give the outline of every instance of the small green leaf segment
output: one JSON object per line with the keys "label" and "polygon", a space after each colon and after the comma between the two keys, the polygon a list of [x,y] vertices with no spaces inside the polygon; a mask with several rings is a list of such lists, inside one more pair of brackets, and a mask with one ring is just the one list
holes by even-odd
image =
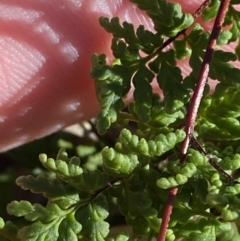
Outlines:
{"label": "small green leaf segment", "polygon": [[[56,159],[48,158],[46,154],[40,154],[40,162],[53,175],[47,176],[22,176],[17,179],[17,183],[21,188],[44,196],[47,200],[46,204],[33,204],[28,201],[13,201],[7,207],[8,213],[22,219],[20,226],[0,219],[0,239],[8,241],[64,241],[68,240],[101,241],[106,240],[115,241],[139,240],[145,236],[149,241],[157,237],[169,189],[178,185],[179,190],[174,205],[166,236],[166,241],[171,241],[180,239],[186,241],[226,241],[240,240],[240,183],[228,183],[225,177],[209,164],[209,157],[227,173],[239,182],[240,154],[240,125],[239,121],[240,111],[240,70],[234,66],[239,59],[240,51],[239,43],[234,52],[225,52],[218,48],[215,52],[211,63],[209,77],[216,82],[216,89],[211,93],[207,85],[195,125],[194,135],[208,155],[198,150],[192,145],[187,154],[184,163],[180,163],[179,148],[185,137],[184,122],[210,34],[199,24],[195,23],[192,15],[183,12],[180,5],[162,0],[130,0],[147,14],[153,23],[153,30],[148,30],[142,25],[136,27],[127,22],[121,23],[117,17],[110,19],[103,17],[99,20],[101,26],[113,36],[111,48],[115,59],[110,63],[105,54],[93,54],[91,76],[93,77],[101,110],[96,121],[98,132],[103,135],[111,128],[120,128],[120,134],[114,145],[104,147],[94,168],[84,163],[77,157],[69,158],[65,150],[61,149]],[[232,0],[224,23],[225,29],[219,36],[218,46],[227,45],[238,39],[240,34],[240,14],[235,5],[240,4],[239,0]],[[116,207],[132,230],[133,234],[122,232],[114,236],[110,232],[112,206]],[[215,18],[220,2],[219,0],[213,0],[202,13],[202,20],[207,21]],[[184,75],[178,63],[183,60],[189,62],[189,72]],[[168,37],[173,43],[166,48],[162,48]],[[187,28],[189,30],[176,39],[172,37]],[[91,150],[88,154],[79,152],[79,156],[93,155]],[[126,99],[133,92],[133,99]]]}

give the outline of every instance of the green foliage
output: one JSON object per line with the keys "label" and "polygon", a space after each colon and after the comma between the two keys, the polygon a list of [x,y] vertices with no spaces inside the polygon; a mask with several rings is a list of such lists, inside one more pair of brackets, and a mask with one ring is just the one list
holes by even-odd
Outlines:
{"label": "green foliage", "polygon": [[[77,240],[77,234],[82,230],[82,225],[76,220],[74,216],[74,212],[73,208],[65,210],[61,209],[58,205],[54,204],[49,204],[46,208],[39,204],[32,205],[27,201],[22,201],[18,202],[14,201],[7,206],[9,214],[14,215],[20,217],[24,216],[25,220],[34,222],[32,225],[21,228],[18,232],[18,237],[22,240],[69,240]],[[66,229],[62,232],[62,228]]]}
{"label": "green foliage", "polygon": [[[229,42],[232,42],[237,40],[239,36],[240,32],[239,33],[240,28],[239,21],[239,10],[237,10],[234,6],[234,4],[239,4],[239,1],[237,0],[235,1],[233,0],[232,3],[229,8],[228,13],[226,16],[225,23],[224,25],[230,25],[230,29],[229,30],[232,34],[231,39],[230,37]],[[238,55],[238,53],[236,50],[236,54]]]}
{"label": "green foliage", "polygon": [[106,200],[106,198],[102,195],[98,195],[93,202],[86,207],[82,209],[79,209],[78,213],[77,214],[78,219],[82,220],[83,229],[81,233],[80,239],[84,238],[88,240],[105,240],[104,238],[108,235],[109,229],[109,224],[103,219],[106,219],[108,215],[108,206]]}
{"label": "green foliage", "polygon": [[106,241],[128,241],[129,239],[129,235],[126,233],[122,233],[118,235],[114,240],[114,238],[110,238]]}
{"label": "green foliage", "polygon": [[193,17],[189,14],[182,12],[181,5],[177,3],[169,3],[165,1],[159,0],[154,0],[149,3],[147,0],[129,0],[132,2],[137,4],[139,8],[145,11],[152,20],[154,24],[154,29],[158,32],[163,34],[164,35],[169,37],[174,36],[180,31],[186,28],[191,25],[193,21]]}
{"label": "green foliage", "polygon": [[[240,216],[240,186],[239,182],[240,154],[239,104],[240,100],[239,84],[240,72],[234,65],[239,58],[240,48],[238,44],[235,52],[227,52],[217,49],[214,53],[210,68],[209,78],[217,82],[216,88],[211,94],[208,87],[205,91],[196,122],[194,135],[204,150],[193,144],[188,150],[184,162],[179,155],[182,143],[186,136],[184,129],[186,115],[210,35],[200,24],[195,24],[192,15],[183,12],[180,5],[162,0],[131,0],[150,17],[155,31],[148,30],[142,25],[136,28],[131,23],[125,22],[121,23],[117,17],[110,19],[103,17],[99,20],[101,26],[113,36],[111,47],[114,59],[110,64],[105,54],[93,54],[91,75],[94,80],[97,96],[101,109],[96,121],[97,130],[101,134],[117,133],[117,139],[112,142],[98,136],[98,143],[81,145],[75,149],[78,156],[68,157],[68,152],[73,151],[73,144],[63,140],[59,143],[69,150],[61,148],[56,158],[50,158],[45,154],[39,154],[40,163],[48,170],[38,175],[20,176],[15,182],[23,189],[45,197],[45,203],[32,203],[28,201],[12,201],[7,207],[7,212],[22,221],[16,224],[0,220],[0,239],[8,241],[78,240],[89,241],[116,241],[139,240],[144,237],[153,241],[158,235],[169,190],[173,187],[178,187],[178,194],[173,205],[173,210],[166,235],[166,240],[171,241],[180,239],[184,241],[199,240],[218,241],[239,240]],[[218,36],[218,45],[226,45],[239,38],[239,12],[232,6],[240,1],[232,1],[224,25],[229,27]],[[116,220],[114,212],[125,220],[124,224],[129,226],[133,234],[124,232],[112,235],[111,230],[112,224],[111,220]],[[221,1],[214,0],[202,14],[203,21],[214,19]],[[192,24],[191,28],[166,49],[162,47],[167,37],[172,37]],[[190,69],[189,73],[183,73],[178,64],[178,59],[188,61]],[[226,178],[225,173],[236,178],[235,182]],[[126,99],[132,92],[134,98]]]}
{"label": "green foliage", "polygon": [[8,221],[7,220],[6,224],[2,218],[0,218],[0,234],[1,240],[6,241],[20,241],[20,240],[17,236],[18,229],[17,226],[15,226],[12,222]]}
{"label": "green foliage", "polygon": [[[109,229],[109,224],[105,220],[108,215],[108,205],[105,196],[95,192],[104,187],[108,181],[101,175],[100,181],[98,174],[94,171],[90,174],[83,175],[84,171],[80,167],[80,161],[77,157],[68,158],[64,149],[61,149],[56,159],[47,158],[45,154],[40,154],[40,159],[43,164],[55,174],[54,178],[43,176],[34,177],[32,176],[22,176],[17,179],[17,184],[25,190],[44,195],[48,200],[47,205],[36,204],[32,204],[28,201],[13,201],[7,207],[8,213],[17,217],[23,217],[27,222],[24,223],[27,225],[20,228],[14,232],[14,238],[10,237],[10,240],[24,240],[28,241],[37,240],[78,240],[84,237],[88,240],[103,240],[108,235]],[[3,235],[8,237],[7,228],[6,224],[1,226]]]}
{"label": "green foliage", "polygon": [[113,187],[111,193],[117,200],[121,213],[126,217],[126,221],[133,229],[134,233],[138,235],[142,235],[147,234],[152,232],[157,233],[159,228],[160,223],[160,219],[158,217],[158,212],[153,206],[152,200],[150,198],[146,188],[146,185],[138,174],[134,174],[128,181],[122,181],[120,185]]}
{"label": "green foliage", "polygon": [[[225,80],[226,82],[228,79],[228,84],[224,83],[219,83],[216,87],[215,92],[210,96],[206,96],[200,109],[199,121],[197,127],[200,134],[205,136],[208,139],[215,139],[235,140],[239,139],[240,128],[238,119],[239,117],[239,105],[238,105],[240,94],[238,86],[239,85],[235,83],[232,87],[231,84],[231,75],[235,75],[233,70],[233,72],[227,80],[227,76]],[[239,73],[239,70],[235,71]],[[220,77],[224,79],[224,76]],[[221,106],[221,108],[218,107]]]}
{"label": "green foliage", "polygon": [[220,1],[218,0],[212,0],[209,5],[208,8],[205,9],[202,14],[202,17],[204,21],[209,21],[214,18],[215,18],[216,15],[220,5]]}

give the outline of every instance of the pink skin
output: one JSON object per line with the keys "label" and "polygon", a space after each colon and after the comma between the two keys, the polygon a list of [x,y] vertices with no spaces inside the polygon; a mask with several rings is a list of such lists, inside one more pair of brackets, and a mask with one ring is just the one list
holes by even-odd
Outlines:
{"label": "pink skin", "polygon": [[[0,0],[0,78],[1,82],[0,89],[0,151],[4,151],[57,131],[68,125],[85,120],[95,116],[99,109],[96,99],[93,81],[89,76],[91,65],[90,60],[93,52],[110,54],[109,50],[111,35],[106,33],[98,24],[98,17],[103,16],[111,17],[119,16],[121,20],[131,21],[135,24],[143,23],[150,28],[151,24],[141,11],[136,10],[136,6],[126,0],[54,0],[48,1],[40,0],[36,1],[28,0]],[[184,10],[193,13],[202,0],[192,1],[181,0],[185,3]],[[183,62],[182,67],[187,66]]]}

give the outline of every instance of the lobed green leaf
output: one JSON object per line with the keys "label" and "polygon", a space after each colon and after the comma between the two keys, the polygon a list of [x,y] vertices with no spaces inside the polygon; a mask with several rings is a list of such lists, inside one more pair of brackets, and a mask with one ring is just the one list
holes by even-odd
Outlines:
{"label": "lobed green leaf", "polygon": [[145,185],[141,179],[140,175],[134,175],[130,178],[129,183],[120,182],[122,183],[116,187],[111,192],[113,196],[117,198],[118,204],[122,213],[126,218],[128,225],[132,226],[135,234],[142,235],[153,232],[156,233],[158,232],[160,224],[160,220],[158,217],[158,211],[154,207],[151,199],[148,193],[145,189]]}
{"label": "lobed green leaf", "polygon": [[78,220],[82,220],[82,229],[79,235],[80,240],[81,239],[86,239],[92,241],[104,241],[109,232],[109,224],[105,221],[103,221],[107,218],[108,214],[108,205],[106,199],[103,195],[99,195],[94,199],[92,201],[89,205],[84,208],[78,210],[76,214],[76,216]]}
{"label": "lobed green leaf", "polygon": [[46,177],[42,176],[35,177],[28,175],[30,176],[22,176],[16,179],[17,185],[21,186],[22,189],[26,190],[30,190],[31,192],[39,194],[39,193],[44,195],[44,196],[50,200],[55,202],[63,208],[67,208],[74,204],[75,204],[79,201],[78,190],[70,185],[67,185],[57,179],[52,179],[52,180]]}
{"label": "lobed green leaf", "polygon": [[186,28],[192,24],[193,23],[193,19],[192,15],[182,12],[181,5],[177,3],[170,3],[166,1],[162,0],[161,1],[157,0],[153,0],[150,2],[146,0],[130,0],[131,2],[136,3],[141,10],[145,10],[147,14],[152,20],[154,24],[154,29],[158,32],[160,32],[169,37],[175,36],[178,32]]}
{"label": "lobed green leaf", "polygon": [[130,81],[134,70],[131,70],[121,65],[117,64],[110,66],[106,66],[106,56],[102,55],[98,56],[99,55],[93,55],[92,59],[93,69],[91,72],[91,76],[95,79],[95,85],[97,96],[101,106],[101,111],[98,116],[96,125],[100,134],[104,134],[109,127],[112,123],[116,122],[118,116],[118,112],[123,109],[125,105],[123,99],[130,89]]}
{"label": "lobed green leaf", "polygon": [[4,222],[4,221],[1,217],[0,220],[0,237],[1,241],[20,241],[19,237],[17,236],[18,232],[18,227],[11,222],[10,221]]}
{"label": "lobed green leaf", "polygon": [[[136,153],[140,155],[149,156],[153,157],[156,156],[160,156],[166,152],[170,150],[178,143],[182,141],[185,137],[185,132],[182,130],[178,130],[174,133],[169,133],[166,135],[160,134],[156,136],[155,136],[154,140],[151,140],[147,141],[143,138],[139,139],[138,135],[133,135],[129,130],[125,129],[123,129],[120,134],[119,139],[119,141],[116,145],[116,150],[126,152],[127,149],[129,153],[132,152]],[[124,149],[122,149],[123,147],[124,145]]]}
{"label": "lobed green leaf", "polygon": [[104,172],[111,176],[118,177],[122,177],[126,176],[130,174],[134,171],[134,169],[138,167],[139,163],[138,156],[134,154],[124,154],[120,153],[112,148],[106,147],[102,150],[103,164]]}

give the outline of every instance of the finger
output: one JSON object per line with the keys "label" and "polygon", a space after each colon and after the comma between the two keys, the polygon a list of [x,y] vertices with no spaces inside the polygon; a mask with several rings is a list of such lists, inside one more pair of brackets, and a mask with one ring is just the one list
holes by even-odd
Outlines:
{"label": "finger", "polygon": [[119,16],[123,19],[130,20],[134,15],[139,23],[146,20],[137,14],[135,7],[127,1],[104,1],[88,0],[84,1],[66,0],[39,1],[25,0],[1,0],[0,5],[0,87],[0,127],[1,131],[0,140],[0,150],[3,151],[14,147],[59,130],[66,126],[95,116],[99,108],[96,100],[93,82],[89,76],[91,56],[94,52],[101,53],[109,53],[111,35],[106,33],[98,24],[98,17],[103,16]]}

